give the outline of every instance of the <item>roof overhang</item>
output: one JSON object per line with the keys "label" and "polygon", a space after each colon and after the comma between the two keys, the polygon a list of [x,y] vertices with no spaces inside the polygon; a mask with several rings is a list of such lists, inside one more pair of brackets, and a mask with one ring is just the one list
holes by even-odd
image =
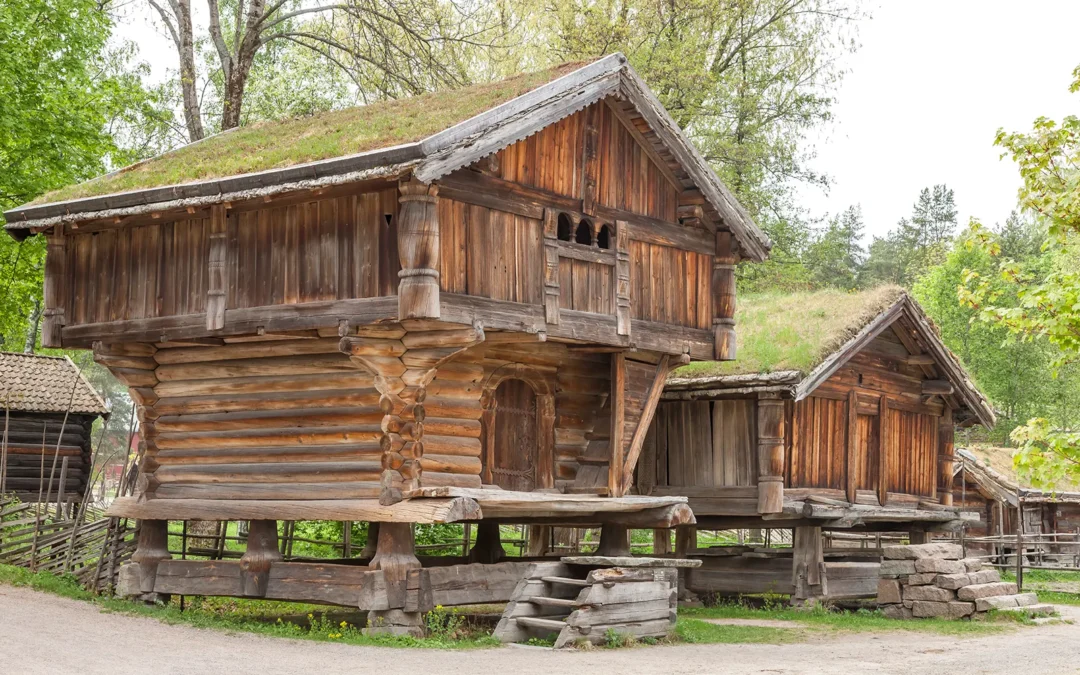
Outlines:
{"label": "roof overhang", "polygon": [[744,258],[755,261],[765,260],[772,245],[670,116],[622,54],[609,55],[418,142],[295,166],[183,184],[38,205],[25,205],[5,212],[8,232],[17,240],[61,223],[138,214],[176,206],[204,205],[377,177],[381,173],[389,177],[408,170],[419,180],[429,183],[494,153],[608,96],[626,99],[635,107],[720,217],[722,227],[731,231]]}

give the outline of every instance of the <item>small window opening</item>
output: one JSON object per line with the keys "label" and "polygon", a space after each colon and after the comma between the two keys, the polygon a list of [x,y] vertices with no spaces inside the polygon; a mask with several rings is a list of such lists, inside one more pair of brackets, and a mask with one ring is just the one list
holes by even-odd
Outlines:
{"label": "small window opening", "polygon": [[603,224],[597,237],[597,244],[600,249],[611,249],[611,237],[612,233],[609,224]]}
{"label": "small window opening", "polygon": [[561,212],[558,217],[557,226],[557,239],[564,241],[571,241],[572,224],[567,214]]}
{"label": "small window opening", "polygon": [[392,226],[393,224],[393,214],[384,214],[384,216],[387,226]]}
{"label": "small window opening", "polygon": [[591,222],[586,219],[582,219],[579,224],[576,233],[575,239],[576,243],[589,246],[593,245],[593,239],[592,226]]}

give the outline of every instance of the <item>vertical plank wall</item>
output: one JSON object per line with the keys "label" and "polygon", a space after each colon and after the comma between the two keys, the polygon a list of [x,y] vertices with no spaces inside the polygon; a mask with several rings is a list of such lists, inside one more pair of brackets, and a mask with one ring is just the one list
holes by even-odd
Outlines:
{"label": "vertical plank wall", "polygon": [[[756,406],[754,400],[723,400],[717,401],[665,402],[659,404],[639,467],[639,473],[644,473],[659,486],[691,486],[712,487],[751,486],[757,484],[756,427]],[[652,463],[643,470],[641,464]]]}

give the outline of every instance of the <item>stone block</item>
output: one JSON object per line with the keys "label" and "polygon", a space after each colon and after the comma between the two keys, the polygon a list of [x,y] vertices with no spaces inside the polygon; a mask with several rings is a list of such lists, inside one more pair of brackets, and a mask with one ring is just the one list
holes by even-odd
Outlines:
{"label": "stone block", "polygon": [[958,574],[966,573],[966,569],[961,561],[937,558],[924,558],[915,560],[915,565],[917,573]]}
{"label": "stone block", "polygon": [[118,579],[115,594],[120,597],[127,598],[137,597],[141,595],[139,571],[139,564],[130,562],[121,566],[118,572]]}
{"label": "stone block", "polygon": [[1015,583],[1001,582],[971,585],[960,589],[957,593],[960,600],[967,601],[972,601],[983,598],[1006,595],[1013,595],[1017,594],[1017,587]]}
{"label": "stone block", "polygon": [[958,619],[969,615],[974,612],[974,603],[953,601],[945,602],[919,601],[915,601],[912,608],[913,616],[917,618],[937,618]]}
{"label": "stone block", "polygon": [[1016,607],[1024,607],[1038,604],[1038,596],[1034,593],[1020,593],[1012,595],[1004,595],[981,598],[975,600],[976,610],[982,612],[988,611],[992,609],[1006,609]]}
{"label": "stone block", "polygon": [[922,586],[906,586],[903,594],[904,600],[917,601],[948,602],[956,599],[956,595],[954,591],[941,588],[931,585],[926,585]]}
{"label": "stone block", "polygon": [[914,560],[883,560],[878,574],[883,578],[896,578],[900,576],[914,574],[916,573]]}
{"label": "stone block", "polygon": [[976,572],[982,570],[984,566],[983,560],[976,558],[965,558],[960,562],[963,562],[967,572]]}
{"label": "stone block", "polygon": [[926,574],[915,574],[905,577],[908,585],[926,585],[934,583],[934,579],[938,576],[936,573],[928,573]]}
{"label": "stone block", "polygon": [[902,601],[902,606],[907,609],[911,609],[914,601],[906,599]]}
{"label": "stone block", "polygon": [[987,569],[971,573],[968,575],[971,579],[971,584],[973,585],[977,584],[996,583],[1001,581],[1000,573],[996,570],[992,569]]}
{"label": "stone block", "polygon": [[889,605],[883,608],[883,613],[887,618],[894,619],[904,620],[913,618],[913,613],[911,609],[903,606],[904,605]]}
{"label": "stone block", "polygon": [[973,582],[969,574],[964,573],[962,574],[942,574],[934,576],[934,585],[944,589],[957,590],[965,586],[971,585]]}
{"label": "stone block", "polygon": [[889,579],[879,579],[877,589],[877,602],[880,604],[886,604],[901,603],[902,599],[900,585],[898,581]]}
{"label": "stone block", "polygon": [[1057,612],[1053,605],[1047,604],[1033,604],[1035,605],[1020,606],[1013,608],[1006,608],[1000,611],[1004,612],[1020,614],[1030,617],[1045,617],[1054,615]]}
{"label": "stone block", "polygon": [[940,542],[935,543],[899,546],[888,546],[883,548],[883,557],[887,560],[915,560],[927,558],[936,558],[952,560],[960,560],[962,556],[962,548],[956,544]]}

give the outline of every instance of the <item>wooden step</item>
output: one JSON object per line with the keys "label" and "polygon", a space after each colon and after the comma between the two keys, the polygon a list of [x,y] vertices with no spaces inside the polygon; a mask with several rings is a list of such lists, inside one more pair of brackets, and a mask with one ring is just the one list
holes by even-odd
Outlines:
{"label": "wooden step", "polygon": [[572,599],[538,596],[533,596],[527,600],[528,602],[539,605],[557,607],[576,608],[577,604],[576,600]]}
{"label": "wooden step", "polygon": [[553,576],[545,576],[540,578],[541,580],[549,583],[583,587],[590,586],[590,583],[583,579],[579,579]]}
{"label": "wooden step", "polygon": [[609,464],[610,458],[606,457],[592,457],[580,456],[577,460],[578,464],[583,465],[605,466]]}
{"label": "wooden step", "polygon": [[555,632],[561,632],[566,626],[565,621],[557,619],[533,617],[518,617],[514,620],[519,624],[527,627],[543,629]]}

